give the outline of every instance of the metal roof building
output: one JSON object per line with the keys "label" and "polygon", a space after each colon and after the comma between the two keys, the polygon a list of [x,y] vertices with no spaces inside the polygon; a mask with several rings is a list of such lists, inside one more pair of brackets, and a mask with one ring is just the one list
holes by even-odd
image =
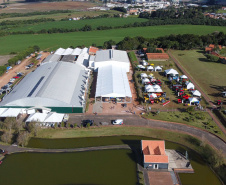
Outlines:
{"label": "metal roof building", "polygon": [[83,66],[78,64],[65,62],[51,62],[47,63],[44,63],[33,72],[29,73],[17,86],[14,86],[14,88],[9,94],[5,96],[3,100],[0,104],[0,107],[5,108],[32,108],[37,109],[48,108],[55,112],[60,113],[82,113],[85,105],[84,96],[88,81],[89,71]]}
{"label": "metal roof building", "polygon": [[111,64],[114,64],[122,66],[124,69],[125,67],[126,72],[129,72],[130,66],[130,62],[127,54],[126,51],[117,50],[113,50],[111,49],[109,50],[105,50],[97,51],[94,63],[94,69],[96,72],[98,68],[104,66]]}

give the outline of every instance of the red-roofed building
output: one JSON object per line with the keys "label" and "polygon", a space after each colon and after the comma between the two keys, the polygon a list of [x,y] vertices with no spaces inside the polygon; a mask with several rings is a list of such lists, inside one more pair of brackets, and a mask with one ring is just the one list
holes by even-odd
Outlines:
{"label": "red-roofed building", "polygon": [[89,55],[96,55],[96,52],[99,51],[99,48],[98,48],[91,46],[90,45],[89,51]]}
{"label": "red-roofed building", "polygon": [[146,53],[148,61],[166,61],[170,58],[169,57],[167,53]]}
{"label": "red-roofed building", "polygon": [[[210,44],[209,46],[205,48],[205,52],[210,53],[214,50],[215,46],[214,44]],[[222,47],[221,44],[220,46],[219,44],[218,47],[221,51]]]}
{"label": "red-roofed building", "polygon": [[168,157],[165,152],[165,141],[161,140],[141,140],[141,147],[143,155],[144,163],[144,168],[155,169],[168,169],[169,160]]}

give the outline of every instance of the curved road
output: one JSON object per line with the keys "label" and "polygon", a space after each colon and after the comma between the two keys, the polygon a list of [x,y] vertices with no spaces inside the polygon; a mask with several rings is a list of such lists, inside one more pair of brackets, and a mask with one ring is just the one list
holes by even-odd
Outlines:
{"label": "curved road", "polygon": [[206,141],[214,147],[220,151],[221,150],[226,156],[226,142],[214,135],[201,129],[187,125],[179,123],[175,123],[156,120],[150,120],[139,117],[141,116],[129,114],[127,115],[78,115],[72,114],[74,115],[70,115],[70,122],[75,123],[81,123],[81,120],[89,119],[94,120],[95,123],[103,122],[103,121],[111,123],[111,120],[118,119],[123,119],[125,125],[138,126],[147,126],[152,128],[165,129],[172,131],[175,131],[183,133],[194,136],[200,139],[205,138]]}

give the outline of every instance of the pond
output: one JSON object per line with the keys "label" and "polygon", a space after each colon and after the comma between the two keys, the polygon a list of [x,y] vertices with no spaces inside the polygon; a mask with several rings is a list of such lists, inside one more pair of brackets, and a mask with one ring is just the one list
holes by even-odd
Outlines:
{"label": "pond", "polygon": [[[44,182],[45,179],[48,179],[46,184],[112,184],[122,184],[136,184],[136,161],[133,153],[128,150],[108,150],[104,151],[71,153],[50,154],[42,153],[38,154],[36,153],[27,153],[15,154],[7,156],[0,168],[0,179],[8,180],[7,185],[16,184],[18,180],[13,183],[13,179],[18,179],[24,177],[23,181],[23,185],[32,184],[30,180],[38,178],[36,182]],[[32,138],[27,147],[42,148],[75,148],[95,146],[114,145],[128,144],[133,147],[140,148],[140,140],[145,139],[151,139],[153,138],[138,136],[113,136],[109,137],[72,138],[68,139],[42,139]],[[197,153],[181,145],[166,141],[166,148],[180,150],[183,154],[187,149],[190,160],[195,172],[194,174],[179,174],[183,185],[205,185],[209,184],[214,185],[221,185],[220,181]],[[16,178],[10,178],[11,176]],[[104,181],[108,179],[110,181]]]}

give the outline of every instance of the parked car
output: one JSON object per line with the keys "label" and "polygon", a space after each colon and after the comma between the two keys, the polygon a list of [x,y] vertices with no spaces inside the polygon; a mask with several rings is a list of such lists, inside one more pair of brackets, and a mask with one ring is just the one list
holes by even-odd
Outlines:
{"label": "parked car", "polygon": [[1,154],[5,152],[3,149],[0,149],[0,152]]}
{"label": "parked car", "polygon": [[117,120],[113,120],[112,123],[114,125],[123,125],[123,119],[115,119]]}
{"label": "parked car", "polygon": [[4,92],[5,91],[1,89],[0,91],[0,95],[2,95]]}
{"label": "parked car", "polygon": [[13,77],[14,79],[21,78],[19,76],[15,76]]}
{"label": "parked car", "polygon": [[82,120],[82,123],[83,127],[87,127],[88,123],[91,127],[93,125],[94,121],[92,120]]}
{"label": "parked car", "polygon": [[69,114],[65,114],[63,120],[63,122],[67,122],[69,118]]}
{"label": "parked car", "polygon": [[11,78],[9,82],[14,82],[15,80],[15,78]]}
{"label": "parked car", "polygon": [[11,82],[9,82],[5,85],[8,85],[8,87],[12,86],[14,84]]}

